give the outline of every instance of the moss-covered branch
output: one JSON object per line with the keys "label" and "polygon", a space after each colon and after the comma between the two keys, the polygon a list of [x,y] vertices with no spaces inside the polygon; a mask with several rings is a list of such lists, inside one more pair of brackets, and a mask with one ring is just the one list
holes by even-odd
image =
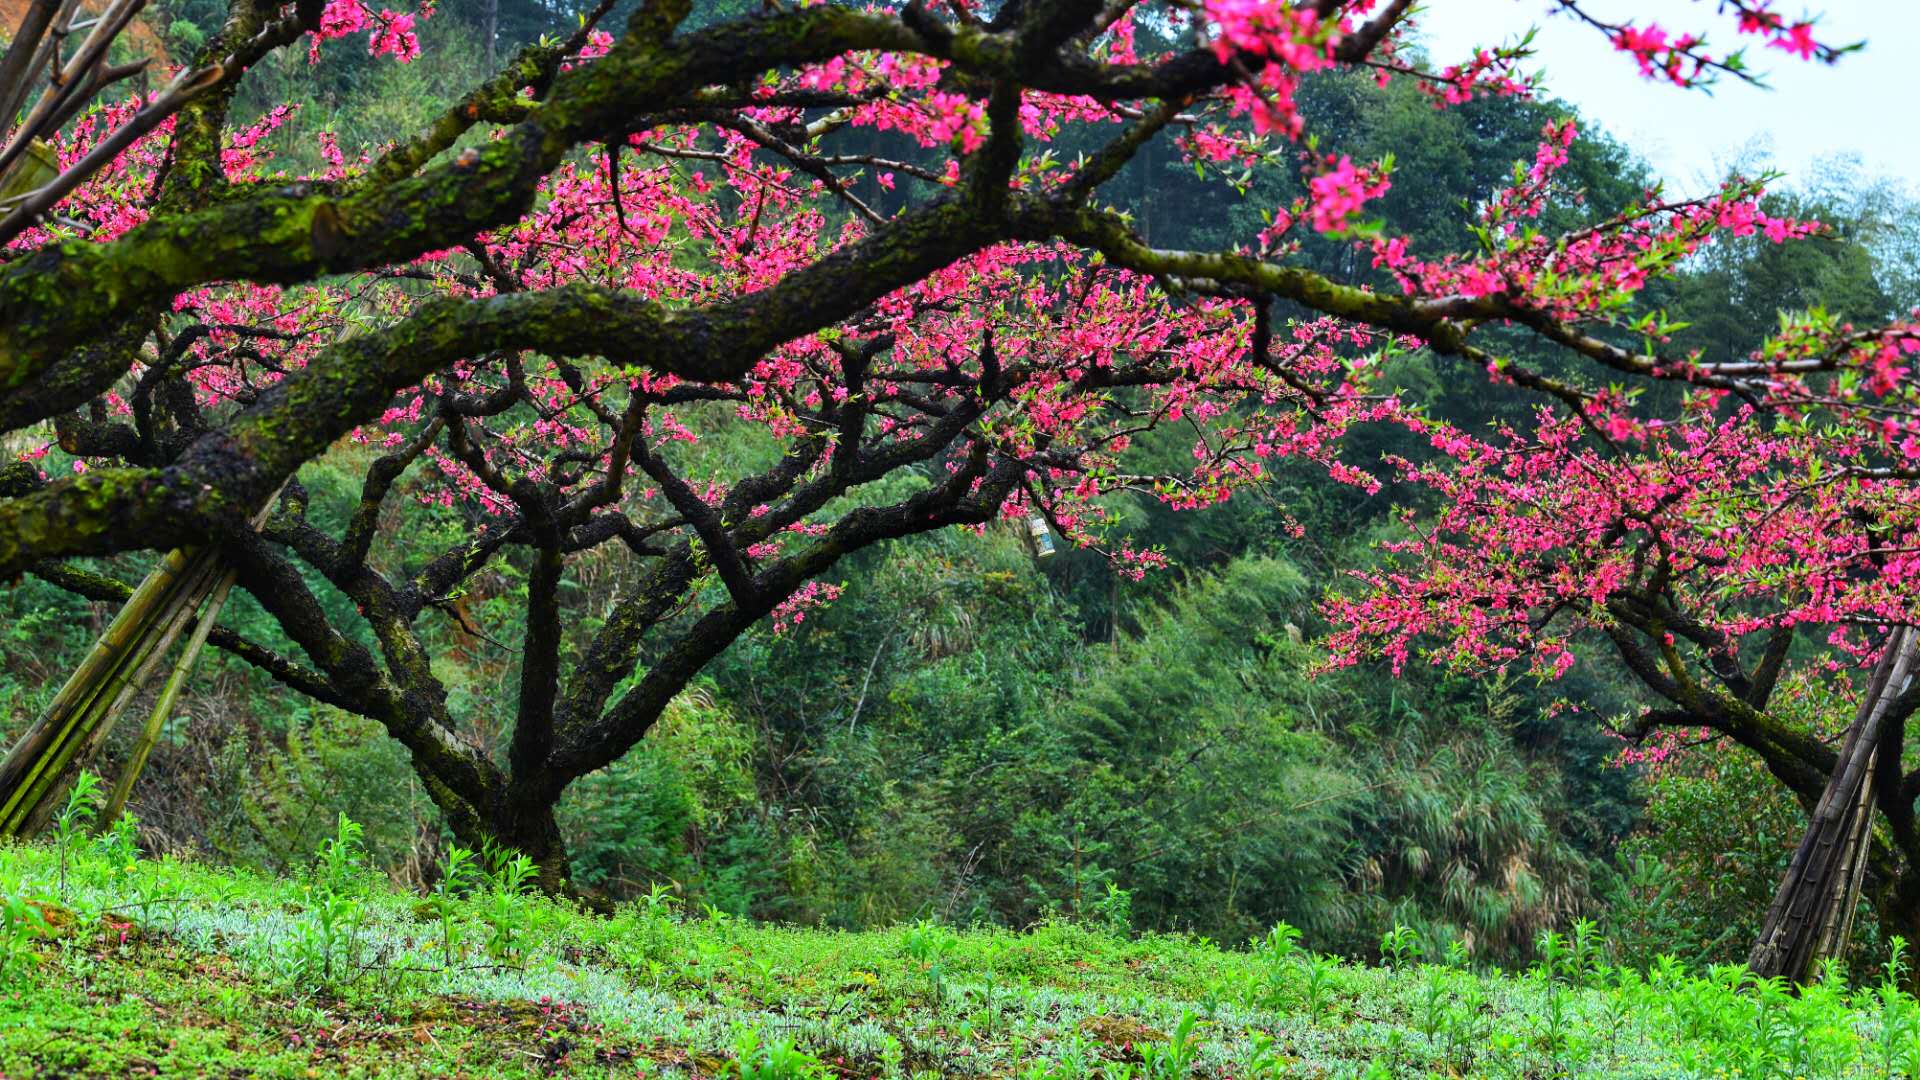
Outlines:
{"label": "moss-covered branch", "polygon": [[[629,34],[606,57],[558,76],[551,96],[505,136],[468,156],[431,165],[420,173],[346,192],[307,183],[260,189],[193,212],[162,214],[112,243],[56,243],[0,268],[0,428],[14,428],[47,415],[37,389],[59,367],[63,383],[102,390],[126,370],[126,356],[106,355],[74,365],[72,350],[187,289],[218,280],[289,282],[399,261],[460,243],[478,232],[513,221],[530,206],[540,181],[573,146],[625,133],[638,119],[679,101],[709,83],[862,48],[914,48],[919,40],[895,18],[823,7],[723,25],[670,42]],[[429,151],[439,141],[431,135],[414,153]]]}
{"label": "moss-covered branch", "polygon": [[101,469],[0,505],[0,573],[15,573],[38,559],[179,544],[238,522],[264,502],[302,463],[322,453],[335,439],[379,414],[394,392],[457,360],[497,349],[538,349],[555,354],[632,356],[666,372],[704,381],[727,381],[747,371],[765,352],[810,330],[833,323],[1006,234],[1011,226],[975,215],[958,196],[900,216],[876,233],[794,273],[775,286],[714,307],[676,310],[622,291],[575,284],[548,291],[430,301],[397,325],[332,345],[296,374],[267,390],[225,428],[198,438],[173,464],[157,469]]}
{"label": "moss-covered branch", "polygon": [[1101,252],[1114,263],[1145,273],[1240,286],[1259,293],[1287,299],[1332,316],[1421,337],[1436,351],[1451,356],[1465,348],[1465,332],[1440,312],[1420,302],[1339,284],[1313,271],[1232,253],[1158,249],[1149,245],[1116,213],[1090,208],[1064,209],[1051,225],[1058,236]]}
{"label": "moss-covered branch", "polygon": [[[1041,20],[1030,43],[1018,30],[997,31],[825,5],[726,23],[669,39],[643,19],[602,58],[554,76],[548,52],[528,52],[423,133],[402,143],[361,180],[340,184],[255,185],[202,198],[175,197],[175,188],[195,186],[172,177],[168,196],[150,222],[109,243],[57,243],[0,267],[0,429],[13,429],[63,410],[108,387],[132,361],[126,350],[78,350],[186,290],[222,279],[288,283],[405,260],[462,243],[478,233],[513,221],[531,205],[539,183],[574,146],[620,137],[663,111],[695,103],[703,88],[861,49],[885,49],[937,56],[980,75],[1038,89],[1087,94],[1104,99],[1184,96],[1223,82],[1230,70],[1204,49],[1154,67],[1102,64],[1053,51],[1062,31],[1055,20]],[[518,119],[503,137],[450,161],[437,156],[474,123]],[[187,144],[208,143],[222,110],[211,98],[185,119]],[[523,105],[515,96],[520,85],[543,85],[551,77],[551,91],[541,100]],[[285,18],[256,33],[248,48],[272,37]]]}

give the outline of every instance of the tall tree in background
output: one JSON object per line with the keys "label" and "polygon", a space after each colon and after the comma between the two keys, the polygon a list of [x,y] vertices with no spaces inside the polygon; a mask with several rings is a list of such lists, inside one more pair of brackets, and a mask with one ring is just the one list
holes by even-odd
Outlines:
{"label": "tall tree in background", "polygon": [[[1761,211],[1758,185],[1736,182],[1701,200],[1647,199],[1564,235],[1535,229],[1574,129],[1549,127],[1531,170],[1479,211],[1480,250],[1434,253],[1368,226],[1363,210],[1392,185],[1392,161],[1302,148],[1301,79],[1356,68],[1418,81],[1439,105],[1525,91],[1510,47],[1437,72],[1400,58],[1410,2],[1157,4],[1007,3],[986,20],[964,5],[870,12],[829,5],[690,21],[687,4],[642,4],[617,37],[595,29],[603,3],[571,38],[533,43],[431,125],[374,156],[295,181],[269,174],[257,147],[277,118],[229,131],[226,105],[250,62],[301,37],[365,36],[375,54],[414,55],[413,17],[344,0],[269,8],[238,0],[184,98],[159,116],[147,102],[87,117],[60,139],[62,173],[0,224],[0,428],[17,432],[52,420],[79,474],[52,481],[30,465],[10,469],[0,513],[0,573],[33,572],[91,597],[126,591],[60,560],[192,543],[217,544],[286,641],[216,641],[302,693],[384,724],[462,840],[496,839],[532,854],[553,889],[568,871],[552,808],[569,783],[625,754],[703,666],[758,620],[797,621],[834,591],[820,579],[848,553],[889,538],[1008,517],[1040,523],[1135,568],[1159,561],[1106,529],[1102,496],[1142,488],[1183,509],[1217,503],[1279,456],[1305,457],[1358,484],[1371,482],[1336,453],[1353,424],[1420,415],[1372,386],[1382,359],[1415,346],[1586,410],[1596,395],[1508,357],[1509,326],[1601,376],[1745,386],[1745,377],[1627,348],[1650,328],[1623,316],[1641,292],[1722,233],[1803,238],[1813,227]],[[515,727],[504,754],[486,754],[461,728],[418,629],[430,614],[457,619],[464,582],[502,565],[528,575]],[[1150,144],[1230,189],[1250,167],[1296,169],[1302,193],[1214,252],[1157,248],[1139,234],[1116,176]],[[1745,69],[1698,37],[1601,22],[1565,1],[1654,78],[1686,86]],[[294,473],[344,439],[377,448],[356,504],[338,521],[322,521]],[[632,583],[611,610],[582,621],[566,608],[568,561],[597,548],[621,550]],[[420,467],[437,478],[406,493],[464,513],[461,538],[434,554],[387,527],[403,475]],[[1739,31],[1811,59],[1839,54],[1759,0],[1725,4]],[[1193,432],[1193,466],[1174,475],[1130,472],[1129,444],[1170,424]],[[1351,264],[1392,273],[1398,291],[1335,281],[1294,258],[1310,236],[1347,245]],[[758,468],[723,473],[701,459],[701,432],[729,432],[764,449]],[[356,603],[359,626],[332,622],[300,567]],[[1814,324],[1806,354],[1842,364],[1852,353]],[[1137,54],[1136,20],[1175,43],[1162,56]],[[285,486],[262,534],[247,520]]]}

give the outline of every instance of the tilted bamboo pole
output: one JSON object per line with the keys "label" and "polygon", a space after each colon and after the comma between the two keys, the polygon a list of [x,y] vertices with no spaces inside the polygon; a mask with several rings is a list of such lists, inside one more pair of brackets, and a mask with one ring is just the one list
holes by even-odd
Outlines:
{"label": "tilted bamboo pole", "polygon": [[[0,838],[31,836],[45,827],[81,767],[100,750],[122,711],[140,692],[203,605],[207,606],[174,669],[115,789],[113,811],[118,814],[129,792],[237,577],[212,548],[174,550],[134,590],[112,622],[42,715],[0,762]],[[260,528],[277,494],[253,517],[252,526]]]}
{"label": "tilted bamboo pole", "polygon": [[123,605],[113,621],[47,707],[41,719],[21,737],[0,765],[0,793],[6,793],[6,800],[0,803],[0,816],[10,811],[25,777],[64,730],[68,719],[85,708],[118,663],[136,633],[144,629],[148,615],[161,607],[179,579],[187,570],[190,554],[176,550],[141,583]]}
{"label": "tilted bamboo pole", "polygon": [[201,614],[192,635],[177,660],[150,713],[146,724],[122,767],[114,788],[100,817],[101,826],[111,825],[123,811],[132,789],[172,711],[173,705],[206,642],[237,576],[229,569],[216,585]]}
{"label": "tilted bamboo pole", "polygon": [[0,837],[32,835],[53,811],[52,802],[64,788],[76,762],[85,760],[83,751],[97,747],[118,714],[137,693],[214,584],[219,573],[211,554],[176,550],[142,582],[36,724],[19,739],[0,766]]}
{"label": "tilted bamboo pole", "polygon": [[1840,871],[1837,875],[1826,921],[1814,950],[1812,962],[1817,965],[1824,959],[1841,957],[1847,948],[1864,878],[1873,817],[1874,773],[1879,754],[1877,748],[1867,761],[1867,774],[1856,802],[1855,813]]}
{"label": "tilted bamboo pole", "polygon": [[176,641],[186,631],[200,605],[219,578],[218,568],[209,557],[202,572],[183,588],[177,603],[171,605],[156,631],[148,636],[141,650],[116,681],[111,698],[103,696],[104,708],[96,710],[94,722],[79,727],[70,751],[65,752],[47,769],[45,782],[37,786],[35,797],[22,830],[27,835],[36,834],[46,827],[81,769],[94,760],[128,705],[144,690]]}
{"label": "tilted bamboo pole", "polygon": [[1812,815],[1809,827],[1787,870],[1749,956],[1748,967],[1760,977],[1782,976],[1793,982],[1803,982],[1818,961],[1843,945],[1857,899],[1872,818],[1871,773],[1888,708],[1907,686],[1920,653],[1920,632],[1904,626],[1893,629],[1840,749],[1835,769]]}

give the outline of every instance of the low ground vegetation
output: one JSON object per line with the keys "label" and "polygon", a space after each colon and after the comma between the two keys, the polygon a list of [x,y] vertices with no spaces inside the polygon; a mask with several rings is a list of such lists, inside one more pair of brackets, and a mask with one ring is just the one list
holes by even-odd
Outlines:
{"label": "low ground vegetation", "polygon": [[1877,981],[1853,986],[1837,975],[1798,994],[1729,965],[1696,971],[1667,956],[1644,968],[1619,963],[1590,922],[1543,935],[1529,971],[1480,970],[1459,944],[1434,957],[1410,929],[1384,935],[1378,965],[1361,966],[1318,953],[1288,924],[1241,946],[1196,936],[1125,933],[1126,896],[1116,892],[1094,920],[1041,922],[1022,931],[953,928],[925,921],[880,931],[836,932],[759,924],[685,906],[664,889],[602,917],[529,893],[525,858],[454,850],[428,895],[397,891],[362,865],[358,826],[345,818],[302,872],[274,878],[139,854],[130,822],[89,833],[84,797],[49,843],[0,850],[0,1075],[244,1075],[737,1077],[746,1080],[959,1076],[1149,1080],[1177,1077],[1326,1076],[1886,1077],[1911,1075],[1920,1060],[1920,1004],[1903,989],[1903,949]]}

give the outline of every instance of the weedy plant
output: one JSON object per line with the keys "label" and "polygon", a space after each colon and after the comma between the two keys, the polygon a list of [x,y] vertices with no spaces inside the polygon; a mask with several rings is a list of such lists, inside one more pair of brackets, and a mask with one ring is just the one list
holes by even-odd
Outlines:
{"label": "weedy plant", "polygon": [[459,902],[474,886],[481,876],[474,851],[457,845],[451,845],[440,868],[440,876],[428,900],[428,905],[440,930],[442,958],[445,968],[452,969],[458,965],[462,957],[462,935],[458,918]]}
{"label": "weedy plant", "polygon": [[824,1080],[829,1074],[823,1063],[817,1058],[799,1049],[789,1036],[769,1041],[758,1028],[743,1030],[735,1040],[733,1060],[730,1065],[731,1074],[739,1080]]}
{"label": "weedy plant", "polygon": [[69,792],[66,802],[54,817],[53,839],[57,855],[58,894],[64,904],[67,894],[67,873],[71,854],[75,844],[94,821],[104,798],[99,779],[94,773],[84,771],[79,774]]}
{"label": "weedy plant", "polygon": [[283,972],[297,983],[327,987],[357,969],[366,915],[360,898],[355,894],[362,884],[360,872],[363,855],[361,848],[362,827],[342,813],[337,820],[335,834],[322,843],[313,878],[305,887],[306,916],[296,926]]}
{"label": "weedy plant", "polygon": [[1571,930],[1567,963],[1564,974],[1568,982],[1577,989],[1585,989],[1591,978],[1599,972],[1603,955],[1605,951],[1597,923],[1588,917],[1574,920]]}
{"label": "weedy plant", "polygon": [[1199,1054],[1199,1042],[1196,1036],[1198,1017],[1193,1011],[1187,1009],[1166,1041],[1157,1043],[1146,1043],[1138,1047],[1144,1080],[1183,1080],[1191,1073]]}
{"label": "weedy plant", "polygon": [[1556,1059],[1566,1048],[1568,1020],[1568,1001],[1562,985],[1563,977],[1571,969],[1574,953],[1564,936],[1550,929],[1541,934],[1536,949],[1539,958],[1533,972],[1542,990],[1544,1007],[1538,1019],[1540,1028],[1538,1034],[1541,1045],[1550,1059]]}
{"label": "weedy plant", "polygon": [[1275,924],[1265,936],[1254,943],[1254,953],[1259,963],[1259,1003],[1270,1008],[1277,1008],[1280,1004],[1289,960],[1293,957],[1302,934],[1298,928],[1282,921]]}
{"label": "weedy plant", "polygon": [[923,920],[905,930],[903,943],[906,954],[926,974],[936,1007],[943,1005],[946,999],[946,960],[957,945],[957,939],[953,932],[930,920]]}
{"label": "weedy plant", "polygon": [[1468,1073],[1476,1050],[1487,1033],[1487,1022],[1484,1011],[1487,1004],[1484,988],[1478,979],[1468,978],[1462,981],[1459,991],[1444,1014],[1443,1031],[1446,1058],[1464,1073]]}
{"label": "weedy plant", "polygon": [[1340,963],[1336,957],[1309,952],[1300,956],[1299,965],[1303,972],[1303,989],[1309,1017],[1317,1021],[1330,1000],[1335,976]]}
{"label": "weedy plant", "polygon": [[1103,896],[1095,900],[1092,906],[1092,912],[1098,925],[1110,933],[1122,936],[1132,933],[1133,894],[1112,882],[1108,882]]}
{"label": "weedy plant", "polygon": [[1424,967],[1422,984],[1416,1014],[1419,1031],[1430,1044],[1435,1043],[1445,1023],[1448,1005],[1451,1000],[1448,987],[1450,972],[1443,966],[1429,964]]}
{"label": "weedy plant", "polygon": [[344,893],[356,890],[364,853],[362,847],[363,827],[342,813],[337,818],[335,835],[322,842],[319,854],[318,876],[321,887],[331,891]]}
{"label": "weedy plant", "polygon": [[633,932],[622,935],[623,945],[637,953],[638,962],[656,973],[656,984],[665,959],[670,955],[674,939],[674,930],[681,917],[682,900],[672,892],[671,886],[655,882],[646,895],[631,903],[627,909]]}
{"label": "weedy plant", "polygon": [[1411,928],[1403,925],[1397,925],[1382,935],[1380,946],[1381,956],[1387,967],[1394,969],[1402,969],[1421,954],[1421,946],[1418,933]]}
{"label": "weedy plant", "polygon": [[1052,1059],[1041,1059],[1030,1064],[1023,1072],[1023,1080],[1085,1080],[1093,1075],[1097,1058],[1084,1039],[1077,1032],[1061,1044]]}
{"label": "weedy plant", "polygon": [[484,949],[491,961],[504,966],[518,966],[523,958],[523,941],[530,924],[530,910],[526,900],[537,871],[535,863],[523,853],[507,854],[494,848],[489,851],[486,898],[481,910],[489,932]]}
{"label": "weedy plant", "polygon": [[1258,1032],[1251,1038],[1251,1050],[1243,1066],[1238,1070],[1240,1075],[1255,1078],[1264,1078],[1283,1074],[1286,1068],[1286,1060],[1279,1047],[1277,1040],[1263,1032]]}
{"label": "weedy plant", "polygon": [[1889,955],[1883,967],[1881,981],[1863,996],[1863,1007],[1872,1009],[1877,1015],[1878,1025],[1874,1043],[1879,1071],[1884,1076],[1912,1075],[1920,1051],[1920,1006],[1900,989],[1909,969],[1907,959],[1908,943],[1902,936],[1894,935],[1889,940]]}
{"label": "weedy plant", "polygon": [[0,894],[0,986],[8,985],[24,965],[30,960],[32,944],[47,928],[45,914],[41,907],[31,902],[22,890]]}
{"label": "weedy plant", "polygon": [[140,852],[137,839],[138,821],[133,815],[123,813],[103,832],[96,838],[95,848],[105,860],[116,881],[123,881],[137,872],[140,864]]}

